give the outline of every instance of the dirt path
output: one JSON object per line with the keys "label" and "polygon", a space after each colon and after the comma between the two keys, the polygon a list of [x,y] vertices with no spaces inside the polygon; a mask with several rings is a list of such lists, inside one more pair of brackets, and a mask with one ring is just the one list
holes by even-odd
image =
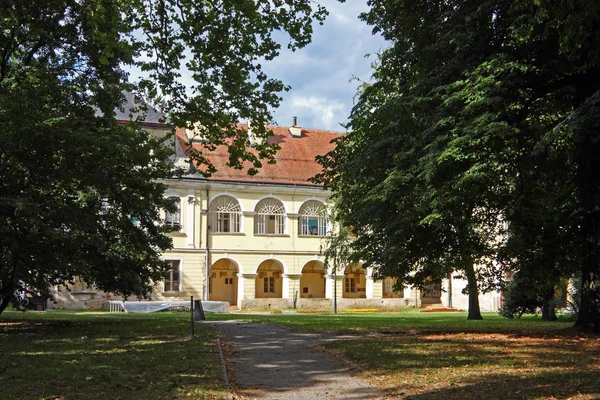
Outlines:
{"label": "dirt path", "polygon": [[315,347],[327,338],[316,335],[296,333],[276,325],[233,321],[211,322],[223,331],[222,343],[225,347],[229,377],[233,384],[236,394],[246,399],[380,399],[384,397],[383,392],[376,386],[369,383],[360,376],[356,368],[340,359]]}

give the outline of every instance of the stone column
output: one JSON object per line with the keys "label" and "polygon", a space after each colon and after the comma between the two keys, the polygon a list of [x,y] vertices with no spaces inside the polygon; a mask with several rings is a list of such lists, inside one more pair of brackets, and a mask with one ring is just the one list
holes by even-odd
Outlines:
{"label": "stone column", "polygon": [[371,299],[374,298],[374,280],[372,276],[366,276],[366,297],[367,299]]}
{"label": "stone column", "polygon": [[325,275],[325,281],[326,279],[325,286],[325,298],[330,299],[334,298],[333,297],[333,276],[331,275]]}
{"label": "stone column", "polygon": [[[326,290],[325,297],[329,299],[334,299],[334,275],[325,275],[326,283]],[[343,288],[344,280],[343,282],[344,276],[342,275],[336,275],[337,285],[337,298],[339,299],[343,298]]]}
{"label": "stone column", "polygon": [[441,296],[441,304],[445,307],[452,307],[452,303],[451,298],[452,294],[451,285],[449,279],[442,279],[441,284],[442,295]]}
{"label": "stone column", "polygon": [[255,279],[258,274],[252,273],[238,273],[238,300],[251,299],[255,299]]}
{"label": "stone column", "polygon": [[294,293],[298,290],[297,298],[300,298],[300,282],[301,274],[283,274],[282,279],[282,299],[294,299]]}

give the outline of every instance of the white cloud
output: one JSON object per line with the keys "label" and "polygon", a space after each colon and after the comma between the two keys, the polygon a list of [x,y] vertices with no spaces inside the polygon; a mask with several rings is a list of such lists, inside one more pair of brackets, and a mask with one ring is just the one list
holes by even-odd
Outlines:
{"label": "white cloud", "polygon": [[306,47],[294,53],[283,49],[280,58],[263,65],[267,74],[272,77],[280,79],[292,88],[290,92],[282,94],[283,100],[280,107],[272,113],[277,123],[285,126],[291,124],[292,116],[298,116],[300,126],[317,129],[341,130],[340,123],[346,122],[352,108],[354,95],[359,84],[354,78],[364,81],[370,80],[372,58],[365,58],[365,54],[375,54],[386,45],[381,37],[371,35],[372,28],[357,18],[360,12],[367,11],[366,1],[349,0],[342,4],[334,0],[321,1],[329,10],[330,14],[322,27],[315,23],[312,42]]}
{"label": "white cloud", "polygon": [[[303,118],[313,122],[311,128],[317,128],[327,130],[341,131],[343,128],[339,124],[337,117],[345,108],[344,104],[335,100],[329,99],[325,97],[311,96],[298,96],[292,95],[287,103],[291,105],[291,110],[300,115],[298,122],[299,126],[305,126]],[[288,125],[284,123],[283,125]]]}
{"label": "white cloud", "polygon": [[[336,0],[318,0],[329,9],[329,15],[323,26],[315,23],[312,43],[294,53],[286,49],[287,37],[281,33],[275,33],[282,45],[281,55],[276,60],[260,62],[269,77],[280,79],[287,85],[291,85],[291,90],[281,94],[283,100],[279,108],[273,111],[273,116],[278,125],[287,126],[292,125],[292,116],[298,116],[300,125],[307,128],[341,131],[340,123],[346,123],[352,107],[354,95],[360,83],[352,78],[368,81],[371,75],[371,59],[365,58],[366,53],[374,54],[386,45],[381,37],[371,35],[372,28],[357,18],[360,13],[369,10],[365,0],[348,0],[344,3],[340,3]],[[193,84],[191,74],[183,70],[181,80],[189,89]],[[140,76],[140,71],[131,70],[132,76]]]}

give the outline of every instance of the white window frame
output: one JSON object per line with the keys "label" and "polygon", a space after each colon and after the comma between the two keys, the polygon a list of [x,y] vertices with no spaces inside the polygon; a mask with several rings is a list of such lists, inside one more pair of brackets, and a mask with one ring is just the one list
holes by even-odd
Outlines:
{"label": "white window frame", "polygon": [[179,266],[178,277],[178,289],[176,290],[166,290],[167,284],[167,280],[170,280],[171,289],[174,282],[172,278],[174,274],[173,272],[169,273],[171,274],[169,278],[165,277],[162,283],[162,293],[178,293],[182,292],[182,288],[183,264],[183,259],[165,259],[165,261],[172,263],[177,262]]}
{"label": "white window frame", "polygon": [[[283,203],[278,199],[272,197],[268,197],[259,201],[255,209],[256,210],[254,228],[254,233],[257,235],[286,235],[286,212]],[[269,231],[270,220],[273,220],[273,232]]]}
{"label": "white window frame", "polygon": [[322,237],[327,235],[328,220],[325,213],[326,209],[325,204],[317,200],[307,200],[300,208],[299,229],[298,234],[301,236],[315,236]]}
{"label": "white window frame", "polygon": [[165,211],[165,225],[173,228],[173,232],[181,232],[183,228],[181,221],[182,219],[182,209],[181,198],[178,196],[168,196],[167,199],[178,199],[175,203],[178,209],[173,213]]}
{"label": "white window frame", "polygon": [[241,233],[242,212],[239,201],[235,197],[228,195],[219,195],[212,200],[209,207],[210,221],[210,233]]}

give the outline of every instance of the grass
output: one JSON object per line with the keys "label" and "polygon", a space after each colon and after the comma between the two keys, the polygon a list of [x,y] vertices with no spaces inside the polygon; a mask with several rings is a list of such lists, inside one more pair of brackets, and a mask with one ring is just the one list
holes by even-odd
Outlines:
{"label": "grass", "polygon": [[472,398],[481,399],[600,399],[600,350],[597,338],[556,335],[548,332],[538,332],[537,334],[477,333],[430,333],[329,343],[328,347],[362,366],[375,382],[387,388],[390,395],[400,395],[409,393],[419,399],[442,399],[447,400]]}
{"label": "grass", "polygon": [[223,387],[219,356],[215,345],[217,334],[216,329],[204,324],[195,324],[196,336],[190,341],[189,313],[130,314],[93,312],[63,312],[25,313],[5,311],[0,317],[0,383],[2,399],[130,399],[134,398],[153,399],[209,399],[226,398],[228,391]]}
{"label": "grass", "polygon": [[[363,313],[335,314],[206,314],[209,320],[234,319],[281,324],[295,330],[320,333],[354,333],[360,335],[356,339],[331,342],[323,346],[364,368],[366,377],[385,388],[390,397],[418,399],[572,399],[583,400],[600,399],[600,337],[579,335],[571,329],[573,321],[545,322],[530,316],[517,320],[505,319],[494,313],[485,313],[483,321],[467,321],[465,313]],[[176,399],[180,398],[199,399],[225,398],[228,394],[222,383],[219,360],[215,345],[217,332],[210,325],[196,324],[196,338],[189,341],[189,315],[185,313],[132,314],[91,312],[54,312],[5,312],[0,317],[0,382],[3,399]]]}
{"label": "grass", "polygon": [[307,332],[353,333],[366,334],[358,339],[335,341],[324,346],[359,365],[373,382],[384,387],[391,398],[432,399],[454,400],[465,399],[571,399],[583,400],[600,399],[600,337],[580,335],[571,329],[573,322],[565,318],[559,322],[542,322],[538,317],[528,316],[515,320],[505,319],[494,313],[484,313],[484,321],[466,321],[466,313],[407,313],[397,314],[386,313],[380,314],[296,315],[209,315],[214,319],[233,318],[276,323]]}
{"label": "grass", "polygon": [[250,314],[208,314],[208,319],[219,320],[227,320],[232,319],[276,323],[296,330],[308,332],[328,332],[335,333],[370,332],[387,333],[413,331],[476,332],[498,332],[553,331],[570,328],[574,323],[565,316],[558,322],[545,322],[534,316],[524,316],[520,319],[507,319],[500,316],[496,313],[484,313],[484,320],[478,321],[467,321],[465,312],[445,313],[406,312],[396,313],[386,312],[388,313],[350,313],[328,314],[268,314],[264,315]]}

